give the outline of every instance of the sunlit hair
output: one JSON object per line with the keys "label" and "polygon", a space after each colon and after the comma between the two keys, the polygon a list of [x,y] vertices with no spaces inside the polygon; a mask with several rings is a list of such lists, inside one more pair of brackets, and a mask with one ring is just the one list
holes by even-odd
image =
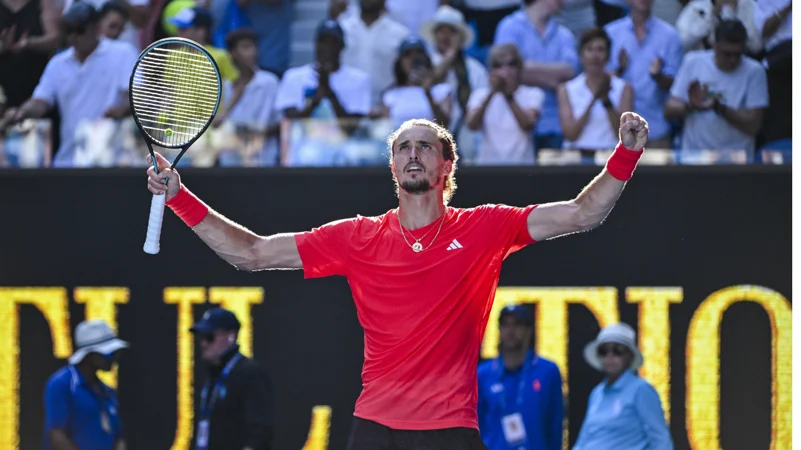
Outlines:
{"label": "sunlit hair", "polygon": [[[427,127],[435,132],[438,140],[442,146],[443,159],[453,162],[451,171],[444,181],[443,200],[443,204],[447,205],[451,199],[457,187],[455,176],[455,172],[457,168],[457,162],[459,158],[457,150],[457,146],[451,133],[445,128],[427,119],[412,119],[406,121],[387,138],[390,154],[390,166],[394,157],[394,149],[396,141],[400,134],[405,131],[417,126]],[[399,191],[398,179],[394,177],[396,195]]]}
{"label": "sunlit hair", "polygon": [[504,57],[510,57],[517,68],[522,67],[522,58],[520,52],[515,44],[502,44],[491,47],[488,56],[488,65],[490,68],[496,63]]}

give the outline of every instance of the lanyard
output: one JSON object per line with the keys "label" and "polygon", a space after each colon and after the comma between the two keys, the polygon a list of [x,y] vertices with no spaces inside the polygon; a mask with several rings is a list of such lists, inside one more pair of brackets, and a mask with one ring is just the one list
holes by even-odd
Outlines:
{"label": "lanyard", "polygon": [[201,393],[200,416],[201,419],[209,418],[218,397],[220,389],[224,389],[224,381],[238,361],[242,358],[242,354],[238,352],[232,357],[223,369],[214,387],[211,395],[211,399],[208,399],[209,383],[207,380]]}
{"label": "lanyard", "polygon": [[[524,360],[519,376],[520,378],[516,394],[515,411],[520,411],[523,404],[523,397],[527,380],[527,373],[530,365],[532,365],[533,354],[532,352],[528,352]],[[506,398],[507,396],[505,390],[500,391],[499,399],[500,407],[504,414],[512,412],[507,410]],[[498,370],[497,371],[499,380],[503,385],[504,371],[503,361],[502,356],[498,358],[497,363]]]}

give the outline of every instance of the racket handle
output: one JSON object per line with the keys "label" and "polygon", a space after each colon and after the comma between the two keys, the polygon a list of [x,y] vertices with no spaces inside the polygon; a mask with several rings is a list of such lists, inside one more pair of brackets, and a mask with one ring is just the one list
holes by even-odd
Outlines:
{"label": "racket handle", "polygon": [[160,249],[160,237],[165,207],[166,194],[158,195],[154,194],[152,199],[147,231],[146,240],[144,247],[144,251],[149,254],[158,254]]}

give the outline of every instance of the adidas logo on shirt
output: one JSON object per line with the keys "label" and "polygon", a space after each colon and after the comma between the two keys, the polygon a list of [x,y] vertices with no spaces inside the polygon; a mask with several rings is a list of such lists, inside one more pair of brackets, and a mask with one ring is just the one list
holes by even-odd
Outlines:
{"label": "adidas logo on shirt", "polygon": [[459,249],[464,247],[455,239],[454,239],[448,247],[447,250],[448,251]]}

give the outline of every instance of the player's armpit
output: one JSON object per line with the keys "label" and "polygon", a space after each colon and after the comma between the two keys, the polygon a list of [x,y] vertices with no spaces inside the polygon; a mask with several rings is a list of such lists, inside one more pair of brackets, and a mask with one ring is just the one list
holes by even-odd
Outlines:
{"label": "player's armpit", "polygon": [[256,267],[247,270],[282,269],[302,269],[303,267],[296,242],[295,233],[284,233],[272,235],[267,237],[260,237],[254,245],[255,262]]}

